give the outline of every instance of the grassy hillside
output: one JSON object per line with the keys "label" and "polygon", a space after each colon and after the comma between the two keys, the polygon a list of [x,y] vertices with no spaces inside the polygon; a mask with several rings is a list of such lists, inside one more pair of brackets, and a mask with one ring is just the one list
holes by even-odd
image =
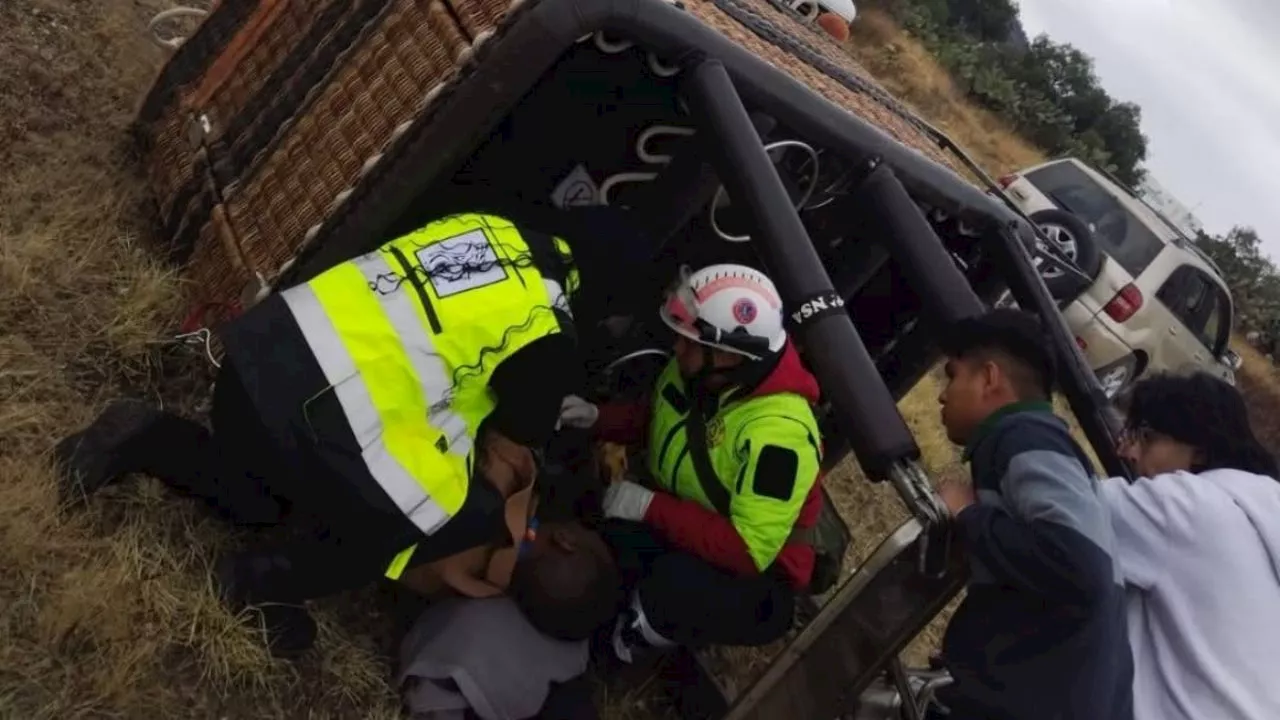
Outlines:
{"label": "grassy hillside", "polygon": [[887,89],[912,106],[924,118],[954,139],[989,173],[995,176],[1043,162],[1045,155],[1010,131],[1004,122],[991,113],[970,103],[956,87],[950,76],[921,43],[910,37],[882,10],[869,9],[861,12],[853,28],[849,46],[851,54]]}

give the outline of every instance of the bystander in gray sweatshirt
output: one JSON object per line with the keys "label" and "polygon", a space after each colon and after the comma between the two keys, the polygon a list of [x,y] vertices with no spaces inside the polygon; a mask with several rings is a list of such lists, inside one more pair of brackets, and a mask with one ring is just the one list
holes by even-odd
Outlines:
{"label": "bystander in gray sweatshirt", "polygon": [[1102,482],[1102,497],[1109,507],[1116,538],[1113,553],[1119,563],[1126,589],[1129,634],[1135,663],[1134,720],[1280,720],[1280,483],[1271,478],[1226,468],[1197,473],[1176,472],[1130,483],[1115,479]]}

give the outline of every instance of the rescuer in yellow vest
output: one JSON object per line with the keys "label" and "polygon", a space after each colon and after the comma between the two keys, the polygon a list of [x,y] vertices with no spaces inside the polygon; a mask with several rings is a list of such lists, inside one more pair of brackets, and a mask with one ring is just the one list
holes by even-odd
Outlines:
{"label": "rescuer in yellow vest", "polygon": [[[230,604],[262,611],[273,649],[282,655],[310,647],[316,629],[302,602],[364,585],[383,575],[395,579],[408,568],[510,535],[503,511],[508,497],[533,480],[508,461],[500,484],[474,472],[487,444],[541,448],[554,432],[562,399],[576,386],[580,370],[568,297],[577,290],[577,274],[566,242],[492,215],[463,214],[445,218],[265,299],[221,332],[227,354],[215,390],[211,416],[213,432],[178,416],[129,400],[113,405],[87,429],[64,440],[56,449],[69,492],[83,497],[128,472],[150,473],[241,525],[268,526],[285,522],[306,529],[300,540],[228,555],[216,570],[219,590]],[[580,588],[556,588],[557,599],[582,616],[609,612],[592,597],[616,593],[618,580],[600,537],[575,523],[553,528],[543,524],[530,557],[535,561],[578,563]],[[492,474],[513,453],[485,453],[482,465]],[[538,598],[537,588],[518,596]]]}
{"label": "rescuer in yellow vest", "polygon": [[820,390],[785,333],[781,298],[769,277],[747,266],[722,264],[681,275],[659,315],[676,334],[674,358],[659,378],[650,403],[638,406],[596,405],[574,395],[565,399],[560,421],[569,427],[592,428],[600,439],[631,445],[647,437],[647,482],[628,480],[611,484],[604,496],[604,513],[615,520],[602,530],[615,551],[631,592],[629,607],[619,619],[612,638],[613,652],[626,663],[637,650],[683,644],[760,645],[781,637],[791,625],[795,594],[809,587],[816,555],[806,535],[821,514],[820,435],[811,407]]}

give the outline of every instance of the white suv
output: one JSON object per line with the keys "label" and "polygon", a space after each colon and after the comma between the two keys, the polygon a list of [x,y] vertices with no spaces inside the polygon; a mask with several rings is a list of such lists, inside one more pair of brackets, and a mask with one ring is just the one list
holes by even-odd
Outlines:
{"label": "white suv", "polygon": [[1061,251],[1090,281],[1042,261],[1040,265],[1047,287],[1063,304],[1063,315],[1108,395],[1114,397],[1142,374],[1157,371],[1188,372],[1202,369],[1234,383],[1235,360],[1228,348],[1233,316],[1232,297],[1217,268],[1188,238],[1128,189],[1076,159],[1055,160],[999,179],[1008,197],[1040,226]]}

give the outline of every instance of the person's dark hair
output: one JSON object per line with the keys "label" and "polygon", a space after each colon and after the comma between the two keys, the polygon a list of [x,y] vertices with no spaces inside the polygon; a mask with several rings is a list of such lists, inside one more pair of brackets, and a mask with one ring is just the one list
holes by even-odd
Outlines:
{"label": "person's dark hair", "polygon": [[577,552],[550,552],[524,559],[516,564],[508,591],[533,626],[550,637],[568,641],[584,640],[616,615],[621,605],[621,575],[609,555],[590,552],[588,548],[580,548]]}
{"label": "person's dark hair", "polygon": [[1055,363],[1051,344],[1037,316],[1016,309],[997,309],[982,315],[964,319],[955,323],[944,333],[940,343],[940,350],[949,358],[962,359],[978,357],[1006,361],[1003,365],[1020,397],[1027,399],[1046,399],[1051,396],[1055,377]]}
{"label": "person's dark hair", "polygon": [[1133,388],[1128,402],[1126,426],[1131,431],[1148,429],[1195,448],[1201,453],[1202,462],[1190,469],[1195,472],[1228,468],[1277,478],[1277,461],[1257,440],[1251,428],[1245,403],[1238,390],[1223,380],[1204,373],[1196,373],[1188,376],[1161,374],[1139,381]]}

